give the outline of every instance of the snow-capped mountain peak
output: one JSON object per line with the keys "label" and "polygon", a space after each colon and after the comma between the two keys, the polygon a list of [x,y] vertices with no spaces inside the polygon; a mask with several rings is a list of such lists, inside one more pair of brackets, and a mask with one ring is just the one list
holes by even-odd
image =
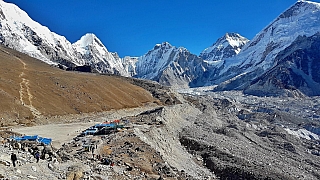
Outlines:
{"label": "snow-capped mountain peak", "polygon": [[189,83],[193,81],[196,77],[201,76],[205,68],[203,66],[203,60],[195,55],[190,53],[186,48],[180,47],[176,47],[171,45],[167,42],[162,42],[164,43],[154,45],[154,48],[144,55],[138,58],[136,66],[136,77],[141,78],[154,80],[159,82],[162,84],[172,86],[187,87]]}
{"label": "snow-capped mountain peak", "polygon": [[99,52],[100,54],[108,52],[108,50],[107,49],[97,37],[95,34],[91,33],[88,33],[86,34],[79,39],[81,40],[79,40],[72,45],[78,50],[76,51],[80,52],[82,54],[86,54],[90,53],[89,46],[91,47],[95,47]]}
{"label": "snow-capped mountain peak", "polygon": [[[294,43],[298,45],[303,42],[301,37],[306,38],[308,43],[308,37],[311,37],[320,32],[320,3],[318,3],[307,1],[298,1],[281,14],[272,22],[261,31],[248,43],[244,46],[238,55],[225,60],[222,68],[215,72],[211,78],[210,83],[219,85],[218,89],[224,90],[229,89],[245,89],[255,82],[252,80],[256,79],[260,80],[270,74],[271,69],[276,81],[269,81],[266,77],[263,79],[270,84],[264,84],[265,86],[259,89],[267,90],[273,93],[278,88],[283,88],[289,90],[302,88],[301,92],[307,92],[305,89],[309,91],[316,91],[320,88],[310,88],[315,84],[310,82],[315,81],[317,75],[309,76],[310,72],[292,72],[285,74],[283,68],[276,69],[281,61],[287,57],[285,55],[291,54],[291,52],[285,50]],[[304,84],[311,87],[306,88],[295,82],[305,82],[300,79],[305,79],[308,83]],[[296,52],[297,54],[291,56],[300,58],[302,50]],[[277,84],[294,84],[294,86],[277,86]],[[251,92],[256,91],[258,86],[255,87],[251,86]],[[311,60],[306,60],[304,63],[310,64]],[[257,84],[261,85],[263,81],[259,81]],[[286,61],[288,65],[292,62]],[[308,76],[310,78],[300,78]],[[285,53],[280,56],[278,55],[281,53]],[[312,95],[317,93],[308,93]],[[290,48],[288,49],[292,50],[295,48]],[[299,79],[296,77],[301,76]],[[270,83],[275,82],[275,84]]]}
{"label": "snow-capped mountain peak", "polygon": [[237,55],[240,51],[240,47],[241,47],[249,41],[248,39],[244,37],[237,33],[226,33],[224,37],[227,41],[232,47],[237,48],[236,51]]}
{"label": "snow-capped mountain peak", "polygon": [[86,47],[90,45],[92,45],[96,43],[100,46],[103,47],[103,45],[99,39],[97,38],[95,34],[91,33],[88,33],[86,34],[79,39],[81,40],[78,40],[75,44],[79,45],[79,47]]}
{"label": "snow-capped mountain peak", "polygon": [[154,48],[152,49],[155,50],[160,48],[163,49],[169,49],[173,47],[169,42],[164,42],[160,44],[156,44]]}
{"label": "snow-capped mountain peak", "polygon": [[243,47],[241,53],[237,56],[236,61],[230,61],[225,64],[229,66],[239,65],[243,67],[249,66],[252,67],[258,66],[266,70],[267,69],[274,65],[273,60],[278,53],[283,50],[287,47],[300,35],[311,36],[320,31],[320,4],[318,3],[307,1],[299,1],[285,11],[252,39],[247,45]]}
{"label": "snow-capped mountain peak", "polygon": [[129,76],[129,73],[128,73],[123,65],[122,61],[119,57],[117,53],[113,53],[109,52],[96,35],[92,33],[88,33],[83,36],[76,42],[71,45],[76,49],[76,51],[84,58],[81,58],[85,60],[80,63],[84,64],[92,66],[92,67],[100,72],[103,72],[115,74],[126,76]]}
{"label": "snow-capped mountain peak", "polygon": [[223,37],[219,38],[213,45],[207,48],[203,51],[200,53],[200,57],[206,60],[212,61],[216,61],[232,57],[239,53],[241,49],[249,40],[246,38],[237,33],[226,33]]}

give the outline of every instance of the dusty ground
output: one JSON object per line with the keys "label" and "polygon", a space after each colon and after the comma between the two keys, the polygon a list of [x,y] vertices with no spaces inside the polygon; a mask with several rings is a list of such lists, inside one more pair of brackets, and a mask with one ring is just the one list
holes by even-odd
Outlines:
{"label": "dusty ground", "polygon": [[[148,106],[144,107],[119,110],[115,110],[107,112],[90,114],[74,116],[63,116],[55,118],[57,122],[64,122],[68,121],[71,123],[53,123],[34,126],[29,127],[23,126],[17,126],[10,128],[14,132],[22,134],[31,135],[38,135],[44,137],[52,138],[52,145],[56,148],[60,148],[62,144],[70,142],[73,138],[77,136],[82,131],[96,124],[111,120],[119,119],[128,116],[133,116],[138,114],[149,109],[153,109],[155,106]],[[47,121],[51,121],[48,118]]]}
{"label": "dusty ground", "polygon": [[13,131],[19,133],[23,135],[38,135],[42,137],[52,138],[53,139],[52,144],[52,146],[56,148],[60,148],[62,144],[67,143],[69,142],[83,130],[97,123],[93,122],[88,122],[86,123],[77,123],[59,124],[55,124],[43,125],[28,127],[13,128]]}

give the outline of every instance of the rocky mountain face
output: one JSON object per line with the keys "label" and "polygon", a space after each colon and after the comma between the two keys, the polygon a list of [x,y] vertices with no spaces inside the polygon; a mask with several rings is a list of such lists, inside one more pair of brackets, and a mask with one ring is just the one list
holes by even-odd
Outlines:
{"label": "rocky mountain face", "polygon": [[203,51],[200,53],[199,57],[203,58],[205,60],[212,61],[216,61],[221,60],[232,57],[238,54],[243,46],[250,41],[246,38],[236,33],[226,33],[223,37],[219,38],[213,45],[207,48]]}
{"label": "rocky mountain face", "polygon": [[244,92],[250,94],[258,95],[287,96],[298,96],[302,95],[315,96],[320,96],[320,70],[319,72],[320,64],[319,60],[320,58],[319,50],[320,52],[320,32],[310,37],[300,36],[288,47],[277,55],[275,59],[277,65],[273,67],[268,71],[261,76],[251,82],[250,86],[246,88]]}
{"label": "rocky mountain face", "polygon": [[151,50],[146,54],[138,58],[136,66],[136,70],[137,74],[136,77],[140,78],[153,80],[158,82],[164,85],[180,87],[188,87],[190,82],[202,75],[206,68],[206,65],[201,58],[191,53],[186,49],[182,47],[177,48],[171,45],[167,42],[161,43],[163,44],[158,44]]}
{"label": "rocky mountain face", "polygon": [[225,35],[220,38],[211,46],[207,48],[203,51],[200,53],[199,57],[201,57],[206,66],[205,70],[201,76],[196,76],[198,77],[189,83],[189,87],[195,87],[210,86],[216,83],[212,82],[214,77],[224,68],[223,64],[225,59],[233,57],[237,55],[241,50],[245,44],[249,42],[249,40],[239,34],[235,33],[226,33]]}
{"label": "rocky mountain face", "polygon": [[126,56],[123,58],[122,59],[122,63],[125,69],[129,74],[130,77],[132,77],[137,74],[136,69],[136,64],[138,60],[138,57],[134,57]]}
{"label": "rocky mountain face", "polygon": [[52,32],[46,27],[32,20],[27,13],[20,9],[16,5],[0,1],[0,43],[6,46],[24,53],[41,60],[49,64],[60,65],[71,68],[78,66],[91,66],[91,68],[103,73],[110,73],[125,76],[129,76],[128,72],[124,68],[120,58],[118,57],[116,53],[110,53],[107,49],[95,35],[89,34],[84,35],[80,40],[73,44],[72,44],[64,37]]}
{"label": "rocky mountain face", "polygon": [[[310,40],[302,41],[300,37],[310,37],[320,32],[320,28],[318,25],[320,22],[320,4],[307,1],[299,1],[283,13],[257,35],[250,42],[246,44],[238,55],[225,60],[222,68],[217,66],[216,71],[219,71],[208,78],[211,84],[219,84],[216,90],[240,90],[247,89],[245,92],[253,93],[253,91],[249,91],[249,89],[257,89],[257,87],[252,84],[256,84],[257,80],[265,79],[272,72],[279,75],[284,73],[283,68],[274,68],[286,65],[282,62],[287,61],[288,47],[292,45],[291,50],[295,47],[299,46],[302,48],[304,44],[305,46],[304,50],[308,46],[306,42],[310,42]],[[280,91],[295,90],[299,91],[293,94],[300,94],[315,95],[314,92],[318,91],[317,85],[311,85],[313,81],[308,81],[307,85],[302,83],[301,79],[313,79],[314,76],[311,78],[302,77],[300,72],[286,72],[287,75],[279,76],[274,76],[278,84],[277,89],[281,87]],[[291,58],[306,57],[306,51],[297,50],[294,55],[290,56]],[[271,93],[265,93],[260,92],[255,94],[263,95],[280,94],[277,92]],[[282,86],[283,84],[294,85],[289,87],[300,87],[298,88],[289,88],[286,86]],[[301,66],[308,66],[309,61],[300,61],[308,64],[300,65]],[[265,92],[276,89],[270,87],[263,92]],[[296,59],[291,61],[297,62],[301,60]],[[287,70],[292,69],[288,65]],[[293,76],[293,74],[299,74],[299,76]],[[315,56],[314,53],[309,56]],[[316,41],[315,37],[311,38]],[[314,46],[316,46],[316,42],[314,42]],[[310,73],[303,72],[309,75]],[[300,84],[296,85],[298,81]],[[307,88],[302,88],[307,86]]]}

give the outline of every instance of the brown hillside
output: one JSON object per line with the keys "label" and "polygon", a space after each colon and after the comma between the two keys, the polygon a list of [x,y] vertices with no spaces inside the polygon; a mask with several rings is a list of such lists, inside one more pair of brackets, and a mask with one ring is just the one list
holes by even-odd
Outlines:
{"label": "brown hillside", "polygon": [[113,109],[118,109],[142,106],[147,103],[156,101],[150,93],[142,88],[134,85],[124,78],[113,76],[104,76],[97,74],[70,72],[64,71],[50,66],[40,61],[18,52],[1,46],[0,49],[0,107],[0,115],[2,126],[15,122],[30,121],[36,117],[47,117],[58,115],[74,114],[105,111]]}

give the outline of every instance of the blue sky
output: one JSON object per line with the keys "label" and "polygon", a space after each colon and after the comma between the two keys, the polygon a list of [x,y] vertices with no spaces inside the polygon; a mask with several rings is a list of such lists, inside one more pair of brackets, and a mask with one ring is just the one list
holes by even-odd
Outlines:
{"label": "blue sky", "polygon": [[82,36],[87,33],[94,33],[111,52],[118,52],[121,57],[128,56],[140,56],[146,53],[153,48],[155,44],[167,41],[171,44],[178,47],[183,46],[193,53],[198,55],[203,50],[214,43],[218,38],[222,36],[227,32],[236,32],[250,39],[251,39],[279,15],[297,1],[295,0],[227,0],[223,1],[213,0],[163,0],[159,1],[147,0],[41,0],[4,0],[15,4],[28,13],[30,17],[41,24],[46,26],[52,31],[67,38],[72,43],[78,40]]}

